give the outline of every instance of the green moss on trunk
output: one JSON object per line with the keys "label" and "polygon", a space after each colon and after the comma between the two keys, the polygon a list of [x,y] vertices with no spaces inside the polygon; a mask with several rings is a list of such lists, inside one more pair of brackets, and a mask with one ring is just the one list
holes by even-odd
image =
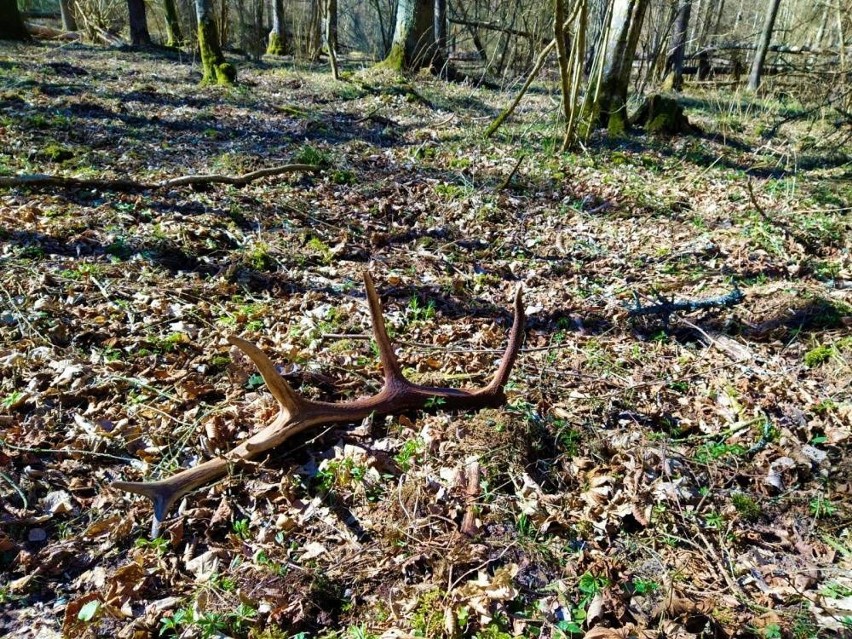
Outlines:
{"label": "green moss on trunk", "polygon": [[390,51],[385,59],[376,65],[379,68],[388,69],[393,71],[400,72],[404,69],[405,57],[405,53],[404,46],[398,43],[394,43],[392,46]]}
{"label": "green moss on trunk", "polygon": [[164,0],[164,7],[166,16],[167,41],[165,46],[174,47],[180,46],[183,40],[178,13],[175,0]]}
{"label": "green moss on trunk", "polygon": [[266,53],[269,55],[274,55],[281,56],[285,55],[285,49],[284,44],[279,34],[272,30],[269,35]]}
{"label": "green moss on trunk", "polygon": [[198,43],[203,70],[202,84],[233,85],[236,81],[236,69],[232,64],[225,62],[216,38],[215,25],[210,21],[199,20],[198,35]]}

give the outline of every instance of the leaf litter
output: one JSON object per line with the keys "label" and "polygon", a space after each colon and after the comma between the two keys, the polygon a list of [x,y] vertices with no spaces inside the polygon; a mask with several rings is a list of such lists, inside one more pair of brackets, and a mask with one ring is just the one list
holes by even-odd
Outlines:
{"label": "leaf litter", "polygon": [[[0,170],[159,180],[189,173],[240,173],[292,161],[313,162],[323,170],[248,184],[137,193],[7,190],[0,193],[0,604],[0,628],[12,636],[266,636],[346,636],[354,628],[378,636],[705,637],[844,632],[850,626],[850,339],[850,192],[829,162],[804,170],[708,137],[593,146],[589,154],[555,156],[541,150],[558,129],[550,103],[534,96],[495,142],[483,143],[475,131],[502,97],[485,89],[418,79],[416,101],[362,72],[362,83],[332,84],[324,70],[246,65],[247,88],[229,92],[198,88],[189,66],[152,56],[75,46],[3,47],[2,119]],[[529,318],[525,345],[502,410],[401,415],[309,434],[263,460],[185,498],[161,539],[146,539],[150,505],[107,488],[114,479],[158,478],[226,450],[274,416],[274,404],[251,369],[223,338],[232,331],[259,343],[301,393],[334,401],[377,389],[380,369],[366,336],[368,317],[358,280],[365,267],[374,271],[407,375],[419,382],[475,385],[491,372],[505,339],[511,290],[522,282]],[[733,277],[747,297],[739,306],[659,318],[629,319],[633,292],[699,299],[727,293]],[[711,114],[696,113],[706,131],[715,131]],[[65,74],[58,58],[87,74]]]}

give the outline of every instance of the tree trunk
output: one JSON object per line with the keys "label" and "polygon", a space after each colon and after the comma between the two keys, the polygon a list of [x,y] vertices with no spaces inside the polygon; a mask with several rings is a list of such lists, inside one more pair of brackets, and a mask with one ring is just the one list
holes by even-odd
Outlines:
{"label": "tree trunk", "polygon": [[337,41],[338,31],[338,9],[337,0],[325,0],[324,25],[324,37],[333,78],[338,81],[340,77],[337,60],[337,49],[338,45]]}
{"label": "tree trunk", "polygon": [[76,31],[78,27],[77,27],[72,0],[60,0],[60,11],[63,30],[70,32]]}
{"label": "tree trunk", "polygon": [[762,71],[774,28],[776,18],[780,4],[780,0],[768,0],[767,12],[762,32],[755,53],[748,83],[748,89],[751,91],[756,91],[760,84]]}
{"label": "tree trunk", "polygon": [[164,5],[166,22],[167,38],[166,46],[173,47],[180,46],[183,40],[181,31],[179,18],[176,5],[176,0],[164,0]]}
{"label": "tree trunk", "polygon": [[434,0],[434,23],[433,27],[436,55],[440,62],[442,67],[447,58],[447,0]]}
{"label": "tree trunk", "polygon": [[683,88],[683,66],[687,34],[691,8],[691,0],[680,0],[672,37],[672,46],[667,65],[669,73],[664,83],[664,88],[679,91]]}
{"label": "tree trunk", "polygon": [[283,0],[272,0],[272,28],[269,34],[266,53],[272,55],[283,56],[286,52],[286,36],[284,24],[284,4]]}
{"label": "tree trunk", "polygon": [[219,43],[213,8],[213,0],[195,0],[195,4],[198,24],[198,43],[203,70],[202,84],[211,84],[230,85],[236,81],[236,68],[231,64],[226,62]]}
{"label": "tree trunk", "polygon": [[590,106],[591,114],[589,119],[593,126],[602,127],[606,126],[610,135],[619,136],[627,131],[629,124],[627,114],[627,92],[635,53],[645,13],[650,0],[615,0],[604,56],[603,74],[599,91],[595,100]]}
{"label": "tree trunk", "polygon": [[381,65],[394,70],[413,70],[431,66],[434,61],[436,53],[434,26],[434,0],[397,0],[397,17],[393,40],[390,52]]}
{"label": "tree trunk", "polygon": [[128,0],[128,8],[130,35],[131,44],[135,46],[151,45],[151,38],[148,30],[146,12],[144,0]]}
{"label": "tree trunk", "polygon": [[0,39],[4,39],[24,41],[29,39],[29,35],[25,27],[17,5],[17,0],[0,0]]}

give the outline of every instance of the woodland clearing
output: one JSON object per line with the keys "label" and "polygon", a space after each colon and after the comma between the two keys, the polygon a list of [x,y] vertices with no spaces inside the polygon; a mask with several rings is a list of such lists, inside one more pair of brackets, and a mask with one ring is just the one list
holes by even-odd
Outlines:
{"label": "woodland clearing", "polygon": [[[191,174],[237,175],[294,162],[318,169],[263,178],[241,186],[213,184],[130,191],[91,188],[0,188],[0,634],[16,637],[90,636],[389,637],[782,637],[837,636],[852,629],[852,461],[849,454],[852,417],[852,168],[847,124],[793,100],[688,90],[682,104],[701,134],[674,138],[635,135],[616,142],[595,139],[580,153],[560,153],[556,79],[541,80],[491,140],[481,134],[510,94],[421,76],[407,82],[364,69],[337,83],[323,69],[284,63],[242,63],[237,88],[198,87],[200,73],[190,57],[160,52],[107,50],[75,44],[0,45],[0,176],[43,174],[156,182]],[[187,497],[156,540],[149,539],[150,503],[108,487],[114,480],[162,477],[228,449],[273,417],[276,407],[251,366],[225,339],[232,332],[258,343],[303,395],[337,401],[374,392],[381,382],[360,278],[372,271],[406,375],[420,383],[464,386],[488,379],[505,344],[514,289],[522,283],[527,314],[526,339],[510,381],[506,407],[453,414],[434,409],[306,433],[261,461]],[[633,301],[699,300],[726,294],[736,285],[745,297],[733,306],[630,318]],[[475,520],[473,535],[459,530],[466,514]]]}

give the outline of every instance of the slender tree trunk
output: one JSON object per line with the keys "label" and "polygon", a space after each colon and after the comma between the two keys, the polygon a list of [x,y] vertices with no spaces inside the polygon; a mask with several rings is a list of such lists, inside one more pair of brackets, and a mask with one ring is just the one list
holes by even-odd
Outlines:
{"label": "slender tree trunk", "polygon": [[725,0],[721,0],[718,5],[716,13],[716,18],[714,22],[712,30],[710,36],[718,36],[722,18],[724,13],[725,5]]}
{"label": "slender tree trunk", "polygon": [[562,96],[563,110],[566,122],[570,119],[571,114],[570,110],[571,106],[570,93],[570,79],[568,65],[568,51],[566,45],[565,20],[566,20],[564,4],[564,0],[554,0],[554,38],[560,74],[560,87]]}
{"label": "slender tree trunk", "polygon": [[435,45],[435,52],[436,60],[442,71],[446,69],[447,53],[447,0],[434,0],[433,33]]}
{"label": "slender tree trunk", "polygon": [[625,133],[628,127],[627,104],[627,92],[635,53],[649,0],[615,0],[606,46],[601,85],[596,99],[591,105],[590,121],[595,125],[601,127],[606,126],[610,135],[619,136]]}
{"label": "slender tree trunk", "polygon": [[839,63],[839,69],[842,75],[845,75],[846,69],[846,48],[844,28],[843,24],[844,12],[843,8],[841,4],[841,0],[837,0],[836,11],[837,30],[838,34]]}
{"label": "slender tree trunk", "polygon": [[228,11],[228,4],[227,0],[220,0],[218,16],[218,41],[220,48],[226,47],[230,37],[229,28],[230,27]]}
{"label": "slender tree trunk", "polygon": [[151,45],[151,38],[148,30],[146,12],[144,0],[128,0],[128,9],[131,44],[135,46]]}
{"label": "slender tree trunk", "polygon": [[337,60],[338,11],[337,0],[325,0],[324,31],[325,46],[326,46],[333,78],[338,81],[340,77]]}
{"label": "slender tree trunk", "polygon": [[423,68],[433,64],[435,56],[434,13],[434,0],[397,0],[397,15],[393,41],[390,52],[381,65],[396,70],[407,70]]}
{"label": "slender tree trunk", "polygon": [[202,84],[211,84],[230,85],[236,81],[236,68],[231,64],[226,62],[219,43],[213,7],[213,0],[195,0],[198,28],[198,43],[203,70]]}
{"label": "slender tree trunk", "polygon": [[17,0],[0,0],[0,39],[17,40],[21,41],[29,39],[29,35],[26,29],[17,5]]}
{"label": "slender tree trunk", "polygon": [[77,27],[72,0],[60,0],[60,11],[63,30],[70,32],[76,31],[78,27]]}
{"label": "slender tree trunk", "polygon": [[683,67],[687,33],[688,29],[692,0],[679,0],[678,12],[675,20],[672,38],[672,46],[667,65],[669,73],[663,87],[676,91],[681,91],[683,84]]}
{"label": "slender tree trunk", "polygon": [[822,43],[827,26],[831,8],[832,7],[827,1],[823,6],[823,11],[821,21],[811,46],[817,49],[821,48]]}
{"label": "slender tree trunk", "polygon": [[183,40],[176,4],[176,0],[163,0],[164,7],[167,36],[166,46],[173,47],[180,46]]}
{"label": "slender tree trunk", "polygon": [[283,0],[272,0],[272,28],[269,34],[268,39],[267,54],[281,56],[285,55],[286,49],[284,19],[284,4]]}
{"label": "slender tree trunk", "polygon": [[775,22],[780,4],[780,0],[768,0],[766,17],[759,41],[758,42],[749,77],[748,88],[751,91],[756,91],[760,85],[762,72],[774,28]]}

